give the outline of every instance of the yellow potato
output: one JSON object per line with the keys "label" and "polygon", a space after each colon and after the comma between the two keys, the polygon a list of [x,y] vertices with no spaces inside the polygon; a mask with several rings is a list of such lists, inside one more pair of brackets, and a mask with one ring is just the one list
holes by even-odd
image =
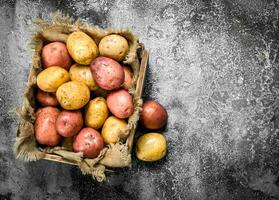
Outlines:
{"label": "yellow potato", "polygon": [[81,82],[71,81],[61,85],[57,90],[56,92],[56,96],[60,104],[64,109],[69,110],[76,110],[81,108],[87,104],[90,98],[90,91],[88,87],[83,83]]}
{"label": "yellow potato", "polygon": [[138,140],[136,144],[136,155],[139,160],[146,161],[156,161],[161,159],[166,155],[167,149],[167,143],[165,138],[162,134],[156,133],[149,133],[141,136]]}
{"label": "yellow potato", "polygon": [[78,64],[73,64],[75,65],[72,65],[69,71],[70,77],[72,81],[75,81],[82,82],[88,86],[90,90],[94,91],[98,89],[99,88],[97,84],[96,84],[94,80],[89,66],[82,65]]}
{"label": "yellow potato", "polygon": [[70,80],[70,77],[68,72],[63,68],[56,66],[52,66],[40,72],[37,77],[37,86],[42,90],[46,92],[56,92],[57,88],[64,83]]}
{"label": "yellow potato", "polygon": [[86,126],[90,127],[94,129],[100,129],[108,117],[109,113],[108,107],[107,107],[105,99],[102,97],[97,97],[89,102],[87,107],[86,109],[85,118],[85,122]]}
{"label": "yellow potato", "polygon": [[103,127],[102,130],[101,134],[106,144],[115,143],[119,141],[121,141],[127,138],[129,134],[129,131],[127,131],[128,127],[126,121],[121,119],[119,119],[113,116],[110,116],[105,122]]}
{"label": "yellow potato", "polygon": [[79,31],[78,31],[70,34],[68,38],[66,43],[69,53],[74,60],[78,63],[84,65],[89,65],[91,62],[93,60],[98,56],[99,52],[98,48],[96,44],[92,38],[83,32]]}
{"label": "yellow potato", "polygon": [[108,57],[113,59],[119,61],[123,60],[127,54],[129,49],[129,46],[127,40],[123,37],[119,35],[115,34],[110,35],[106,36],[100,41],[99,46],[100,55]]}

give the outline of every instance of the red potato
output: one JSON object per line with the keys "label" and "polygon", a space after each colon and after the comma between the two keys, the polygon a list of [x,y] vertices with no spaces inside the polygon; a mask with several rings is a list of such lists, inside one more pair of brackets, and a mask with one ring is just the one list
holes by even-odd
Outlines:
{"label": "red potato", "polygon": [[124,71],[121,65],[113,59],[105,57],[97,57],[91,64],[91,71],[94,79],[97,84],[102,88],[106,90],[112,90],[117,89],[123,84],[124,80]]}
{"label": "red potato", "polygon": [[107,105],[112,114],[116,116],[118,118],[123,119],[127,118],[132,115],[134,110],[132,97],[126,90],[122,89],[111,92],[107,97]]}
{"label": "red potato", "polygon": [[48,107],[40,108],[37,112],[35,116],[36,116],[34,128],[35,133],[35,137],[38,143],[49,146],[54,146],[58,145],[61,139],[61,137],[56,130],[56,126],[55,126],[57,118],[60,113],[60,111],[56,108],[52,107]]}
{"label": "red potato", "polygon": [[44,107],[47,106],[57,106],[59,103],[56,97],[55,93],[51,93],[45,92],[39,89],[38,90],[36,95],[36,99],[39,103],[41,105]]}
{"label": "red potato", "polygon": [[153,101],[148,101],[143,104],[143,107],[140,118],[141,122],[146,128],[153,129],[158,129],[163,127],[167,122],[168,115],[165,109],[162,105],[157,102]]}
{"label": "red potato", "polygon": [[75,135],[80,131],[83,126],[83,120],[81,111],[78,110],[72,111],[63,110],[59,115],[56,122],[56,129],[59,134],[64,137],[71,137]]}
{"label": "red potato", "polygon": [[99,132],[94,129],[90,128],[83,128],[78,134],[75,138],[74,142],[73,143],[73,148],[75,152],[82,152],[85,157],[90,158],[94,158],[98,156],[100,152],[103,148],[104,147],[104,143],[102,138]]}
{"label": "red potato", "polygon": [[35,120],[39,114],[42,110],[44,108],[38,108],[35,114]]}
{"label": "red potato", "polygon": [[61,42],[53,42],[44,46],[42,50],[42,61],[44,68],[47,68],[53,66],[58,66],[66,69],[68,71],[71,65],[71,58],[69,53],[67,49],[65,44]]}
{"label": "red potato", "polygon": [[127,90],[129,90],[131,87],[132,86],[133,72],[132,72],[130,67],[124,66],[123,68],[125,76],[124,76],[125,78],[124,79],[123,88]]}

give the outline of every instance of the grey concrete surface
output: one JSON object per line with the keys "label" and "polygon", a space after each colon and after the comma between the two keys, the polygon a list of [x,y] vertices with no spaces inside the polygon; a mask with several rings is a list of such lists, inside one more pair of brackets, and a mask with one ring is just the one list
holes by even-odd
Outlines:
{"label": "grey concrete surface", "polygon": [[[174,0],[131,0],[81,0],[56,0],[29,0],[7,1],[1,0],[0,7],[0,117],[0,200],[93,199],[109,199],[124,200],[187,199],[191,200],[216,199],[258,200],[279,199],[279,107],[279,72],[277,55],[279,42],[278,36],[279,14],[278,1],[266,0],[186,0],[182,1]],[[58,9],[75,17],[80,17],[88,22],[103,27],[127,27],[135,31],[150,53],[148,74],[143,98],[157,100],[167,108],[169,119],[167,127],[163,131],[169,142],[169,153],[164,160],[153,164],[140,162],[134,157],[132,170],[125,169],[109,174],[106,183],[97,183],[87,176],[83,176],[76,167],[44,161],[25,163],[15,160],[12,151],[18,120],[14,110],[21,102],[32,54],[29,49],[28,44],[32,31],[32,18],[45,17]],[[147,130],[139,129],[137,137]]]}

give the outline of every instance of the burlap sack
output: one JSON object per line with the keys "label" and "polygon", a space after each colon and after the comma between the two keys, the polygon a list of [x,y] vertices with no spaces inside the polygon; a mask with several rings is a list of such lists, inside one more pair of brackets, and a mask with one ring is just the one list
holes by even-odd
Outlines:
{"label": "burlap sack", "polygon": [[33,61],[31,67],[29,77],[22,104],[19,110],[19,124],[17,136],[14,148],[16,158],[26,161],[35,161],[44,158],[45,154],[49,153],[61,156],[65,159],[78,165],[84,174],[90,174],[99,181],[105,180],[105,167],[129,167],[131,164],[131,155],[127,143],[119,143],[105,147],[96,159],[84,159],[82,153],[71,152],[71,146],[66,141],[63,145],[52,148],[47,148],[43,149],[38,147],[34,135],[34,130],[33,126],[35,118],[35,111],[37,107],[34,95],[37,88],[36,81],[37,74],[42,70],[41,61],[41,52],[44,42],[60,41],[65,43],[69,34],[75,31],[82,31],[84,32],[93,38],[97,45],[104,36],[114,33],[124,36],[127,40],[129,44],[129,51],[124,61],[125,64],[129,64],[132,68],[133,72],[133,85],[129,92],[132,94],[134,102],[135,110],[132,116],[129,117],[128,121],[129,133],[135,130],[142,104],[142,100],[137,96],[135,96],[135,88],[139,72],[139,61],[137,55],[137,47],[138,41],[136,36],[131,31],[124,29],[103,29],[84,23],[79,20],[74,20],[67,16],[63,16],[59,13],[56,13],[48,20],[39,19],[34,22],[36,26],[35,34],[32,40],[31,46],[34,51]]}

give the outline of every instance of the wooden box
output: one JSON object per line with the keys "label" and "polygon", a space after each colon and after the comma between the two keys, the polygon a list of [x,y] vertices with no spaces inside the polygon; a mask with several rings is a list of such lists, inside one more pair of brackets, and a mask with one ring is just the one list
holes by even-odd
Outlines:
{"label": "wooden box", "polygon": [[[25,93],[24,94],[23,103],[19,112],[20,120],[14,150],[16,158],[26,161],[34,161],[42,159],[79,166],[83,173],[90,174],[102,182],[105,176],[103,172],[108,167],[126,167],[130,165],[131,161],[131,154],[134,136],[141,107],[141,99],[144,83],[147,67],[148,57],[148,53],[143,44],[139,43],[136,36],[133,33],[126,29],[103,29],[79,22],[79,20],[75,21],[67,17],[59,16],[49,21],[39,20],[39,31],[37,31],[33,39],[34,51],[34,56]],[[37,90],[36,77],[42,71],[41,56],[42,48],[46,41],[51,42],[57,41],[66,43],[68,35],[75,31],[83,31],[99,42],[101,38],[109,34],[119,34],[124,36],[129,42],[130,47],[127,56],[127,64],[131,64],[132,68],[136,69],[137,79],[134,79],[134,86],[132,92],[134,102],[134,106],[137,105],[137,111],[134,111],[134,119],[129,129],[129,135],[127,139],[124,143],[119,144],[125,147],[125,156],[129,158],[127,164],[122,164],[122,160],[119,161],[120,164],[116,164],[112,166],[108,164],[101,163],[102,167],[97,169],[94,167],[107,156],[107,152],[105,152],[103,157],[99,157],[103,154],[100,153],[96,162],[94,159],[87,159],[82,156],[77,159],[71,159],[76,156],[76,154],[66,149],[62,149],[61,145],[58,147],[60,152],[63,151],[63,153],[58,154],[55,148],[49,150],[42,148],[36,143],[34,135],[34,129],[35,113],[38,107],[35,99],[35,95]],[[102,170],[101,178],[95,174]],[[109,144],[106,148],[112,152],[112,148]],[[110,158],[114,156],[116,154],[110,154]],[[128,123],[130,122],[130,116]]]}

